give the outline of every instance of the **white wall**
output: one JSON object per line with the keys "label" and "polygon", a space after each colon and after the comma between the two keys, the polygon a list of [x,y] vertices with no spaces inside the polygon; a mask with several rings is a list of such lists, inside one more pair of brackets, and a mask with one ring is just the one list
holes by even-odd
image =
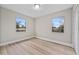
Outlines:
{"label": "white wall", "polygon": [[79,4],[78,6],[78,37],[77,41],[78,39],[78,45],[77,43],[78,49],[78,56],[79,54]]}
{"label": "white wall", "polygon": [[0,8],[0,42],[1,40],[1,6]]}
{"label": "white wall", "polygon": [[[42,17],[36,18],[36,36],[40,37],[47,38],[50,40],[58,41],[63,42],[69,44],[73,43],[72,42],[71,37],[71,13],[72,13],[71,9],[66,9],[68,10],[65,10],[58,12],[47,15]],[[52,18],[57,17],[58,16],[64,16],[65,18],[64,29],[64,33],[62,33],[52,32],[52,27],[51,22]]]}
{"label": "white wall", "polygon": [[[0,31],[1,35],[1,43],[4,43],[17,40],[22,38],[29,37],[34,35],[34,23],[33,18],[29,17],[24,15],[10,10],[3,8],[1,8],[1,28],[0,26],[1,30],[1,33]],[[26,32],[16,32],[16,17],[18,16],[25,19],[27,21],[28,25],[26,27]]]}
{"label": "white wall", "polygon": [[72,19],[73,20],[72,25],[72,39],[73,41],[72,42],[74,47],[77,54],[79,54],[79,6],[78,5],[74,5],[73,8],[73,12],[72,10],[73,14]]}
{"label": "white wall", "polygon": [[78,7],[78,45],[77,43],[78,49],[78,55],[79,53],[79,4]]}

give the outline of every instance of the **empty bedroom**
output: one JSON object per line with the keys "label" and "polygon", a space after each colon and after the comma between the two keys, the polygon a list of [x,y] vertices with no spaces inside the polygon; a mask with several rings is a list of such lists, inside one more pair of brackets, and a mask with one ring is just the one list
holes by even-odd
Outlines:
{"label": "empty bedroom", "polygon": [[79,53],[79,36],[78,38],[79,32],[79,23],[78,25],[79,21],[79,5],[77,4],[0,4],[0,55],[78,55]]}

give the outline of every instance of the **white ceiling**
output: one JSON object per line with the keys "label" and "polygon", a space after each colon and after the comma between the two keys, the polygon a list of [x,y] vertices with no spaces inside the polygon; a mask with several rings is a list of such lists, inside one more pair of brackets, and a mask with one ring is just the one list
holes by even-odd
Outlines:
{"label": "white ceiling", "polygon": [[12,10],[26,15],[32,17],[37,17],[46,15],[51,13],[60,11],[65,9],[70,8],[74,5],[70,4],[44,4],[40,5],[40,9],[36,10],[33,8],[33,4],[6,4],[8,5],[4,4],[0,6],[3,6],[1,7],[7,8]]}

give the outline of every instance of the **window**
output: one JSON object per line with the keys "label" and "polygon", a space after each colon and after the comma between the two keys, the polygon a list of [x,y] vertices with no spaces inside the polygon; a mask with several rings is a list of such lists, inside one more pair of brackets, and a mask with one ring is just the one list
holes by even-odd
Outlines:
{"label": "window", "polygon": [[56,17],[52,19],[52,32],[64,32],[64,17],[62,16],[58,17]]}
{"label": "window", "polygon": [[19,17],[16,17],[16,32],[26,32],[26,20]]}

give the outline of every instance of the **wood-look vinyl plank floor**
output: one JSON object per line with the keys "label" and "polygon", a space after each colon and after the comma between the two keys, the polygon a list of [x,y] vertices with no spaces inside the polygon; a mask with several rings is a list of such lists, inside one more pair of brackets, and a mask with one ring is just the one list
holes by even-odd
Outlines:
{"label": "wood-look vinyl plank floor", "polygon": [[31,40],[25,40],[17,43],[11,44],[1,47],[0,48],[1,53],[0,54],[3,55],[74,55],[75,53],[74,49],[70,47],[62,45],[56,43],[50,42],[40,39],[34,38],[29,39]]}

